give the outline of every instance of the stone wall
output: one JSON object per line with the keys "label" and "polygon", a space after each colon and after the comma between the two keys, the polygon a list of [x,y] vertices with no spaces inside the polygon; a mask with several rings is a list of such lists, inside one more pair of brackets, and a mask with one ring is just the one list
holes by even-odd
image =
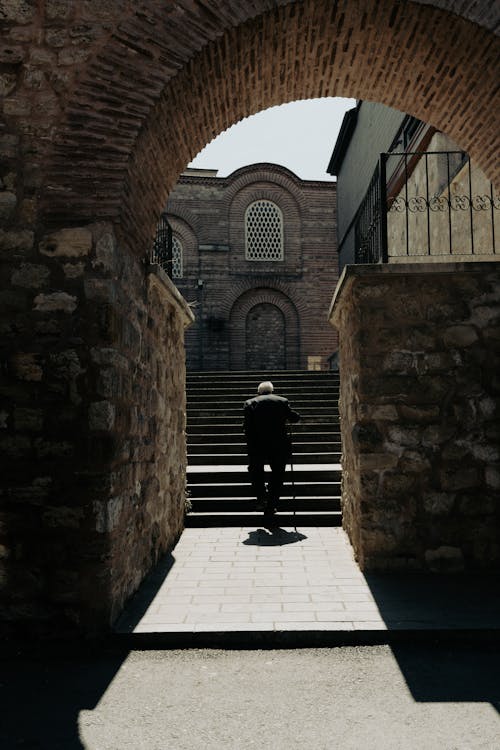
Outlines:
{"label": "stone wall", "polygon": [[2,379],[0,387],[0,451],[5,460],[1,478],[0,547],[1,631],[52,633],[94,632],[106,629],[160,554],[174,545],[183,527],[185,448],[185,384],[183,330],[192,317],[180,295],[161,270],[147,267],[117,246],[112,225],[99,223],[79,228],[64,228],[42,237],[38,243],[30,232],[10,232],[3,235],[2,253],[4,290],[0,298],[2,353]]}
{"label": "stone wall", "polygon": [[343,476],[342,499],[344,524],[363,569],[409,569],[454,570],[500,566],[500,263],[419,265],[417,266],[347,266],[341,278],[331,307],[331,322],[338,328],[340,341],[341,395],[340,407],[343,445]]}

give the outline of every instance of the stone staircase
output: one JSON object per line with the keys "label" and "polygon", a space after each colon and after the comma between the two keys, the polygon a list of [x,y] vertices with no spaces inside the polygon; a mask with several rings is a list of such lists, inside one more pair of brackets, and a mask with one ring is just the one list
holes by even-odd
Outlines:
{"label": "stone staircase", "polygon": [[243,430],[243,402],[256,394],[257,384],[263,380],[272,380],[277,394],[288,398],[293,408],[301,414],[301,421],[293,426],[293,474],[288,464],[283,494],[278,508],[277,519],[279,524],[340,525],[341,446],[338,413],[339,373],[294,371],[252,372],[190,372],[187,377],[187,404],[188,488],[192,509],[186,520],[186,526],[241,525],[255,524],[263,515],[255,510],[255,502],[248,476],[246,447]]}

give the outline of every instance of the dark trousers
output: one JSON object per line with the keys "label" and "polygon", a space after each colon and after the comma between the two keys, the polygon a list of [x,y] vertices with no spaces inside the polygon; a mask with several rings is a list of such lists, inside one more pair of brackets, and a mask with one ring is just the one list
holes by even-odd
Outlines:
{"label": "dark trousers", "polygon": [[[249,456],[249,462],[248,469],[252,486],[256,497],[259,502],[263,502],[267,500],[272,503],[276,503],[280,498],[283,487],[287,458],[282,454],[266,455],[253,454]],[[266,497],[265,476],[265,472],[264,468],[266,464],[270,466],[271,470],[268,485],[268,494]]]}

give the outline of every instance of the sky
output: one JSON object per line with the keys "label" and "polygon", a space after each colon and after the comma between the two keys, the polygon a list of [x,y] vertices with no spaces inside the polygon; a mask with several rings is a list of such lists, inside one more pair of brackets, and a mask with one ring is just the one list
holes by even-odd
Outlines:
{"label": "sky", "polygon": [[217,169],[219,177],[225,177],[240,167],[259,162],[271,162],[288,168],[302,179],[323,180],[335,180],[326,171],[345,112],[355,106],[355,100],[343,98],[320,98],[290,103],[270,108],[241,121],[221,134],[205,147],[188,166],[194,168]]}

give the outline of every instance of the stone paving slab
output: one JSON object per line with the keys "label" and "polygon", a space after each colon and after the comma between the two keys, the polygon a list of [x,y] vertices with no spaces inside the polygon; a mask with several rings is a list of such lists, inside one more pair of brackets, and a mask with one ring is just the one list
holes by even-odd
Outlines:
{"label": "stone paving slab", "polygon": [[[195,464],[187,466],[187,471],[192,474],[201,473],[231,473],[248,471],[248,464]],[[342,467],[341,463],[293,463],[294,471],[341,471]]]}
{"label": "stone paving slab", "polygon": [[116,632],[122,634],[151,634],[331,632],[476,629],[500,631],[500,594],[497,580],[482,576],[415,574],[363,574],[358,568],[345,532],[341,528],[321,527],[267,529],[254,527],[224,528],[190,528],[185,530],[172,555],[168,556],[144,583],[118,622]]}

